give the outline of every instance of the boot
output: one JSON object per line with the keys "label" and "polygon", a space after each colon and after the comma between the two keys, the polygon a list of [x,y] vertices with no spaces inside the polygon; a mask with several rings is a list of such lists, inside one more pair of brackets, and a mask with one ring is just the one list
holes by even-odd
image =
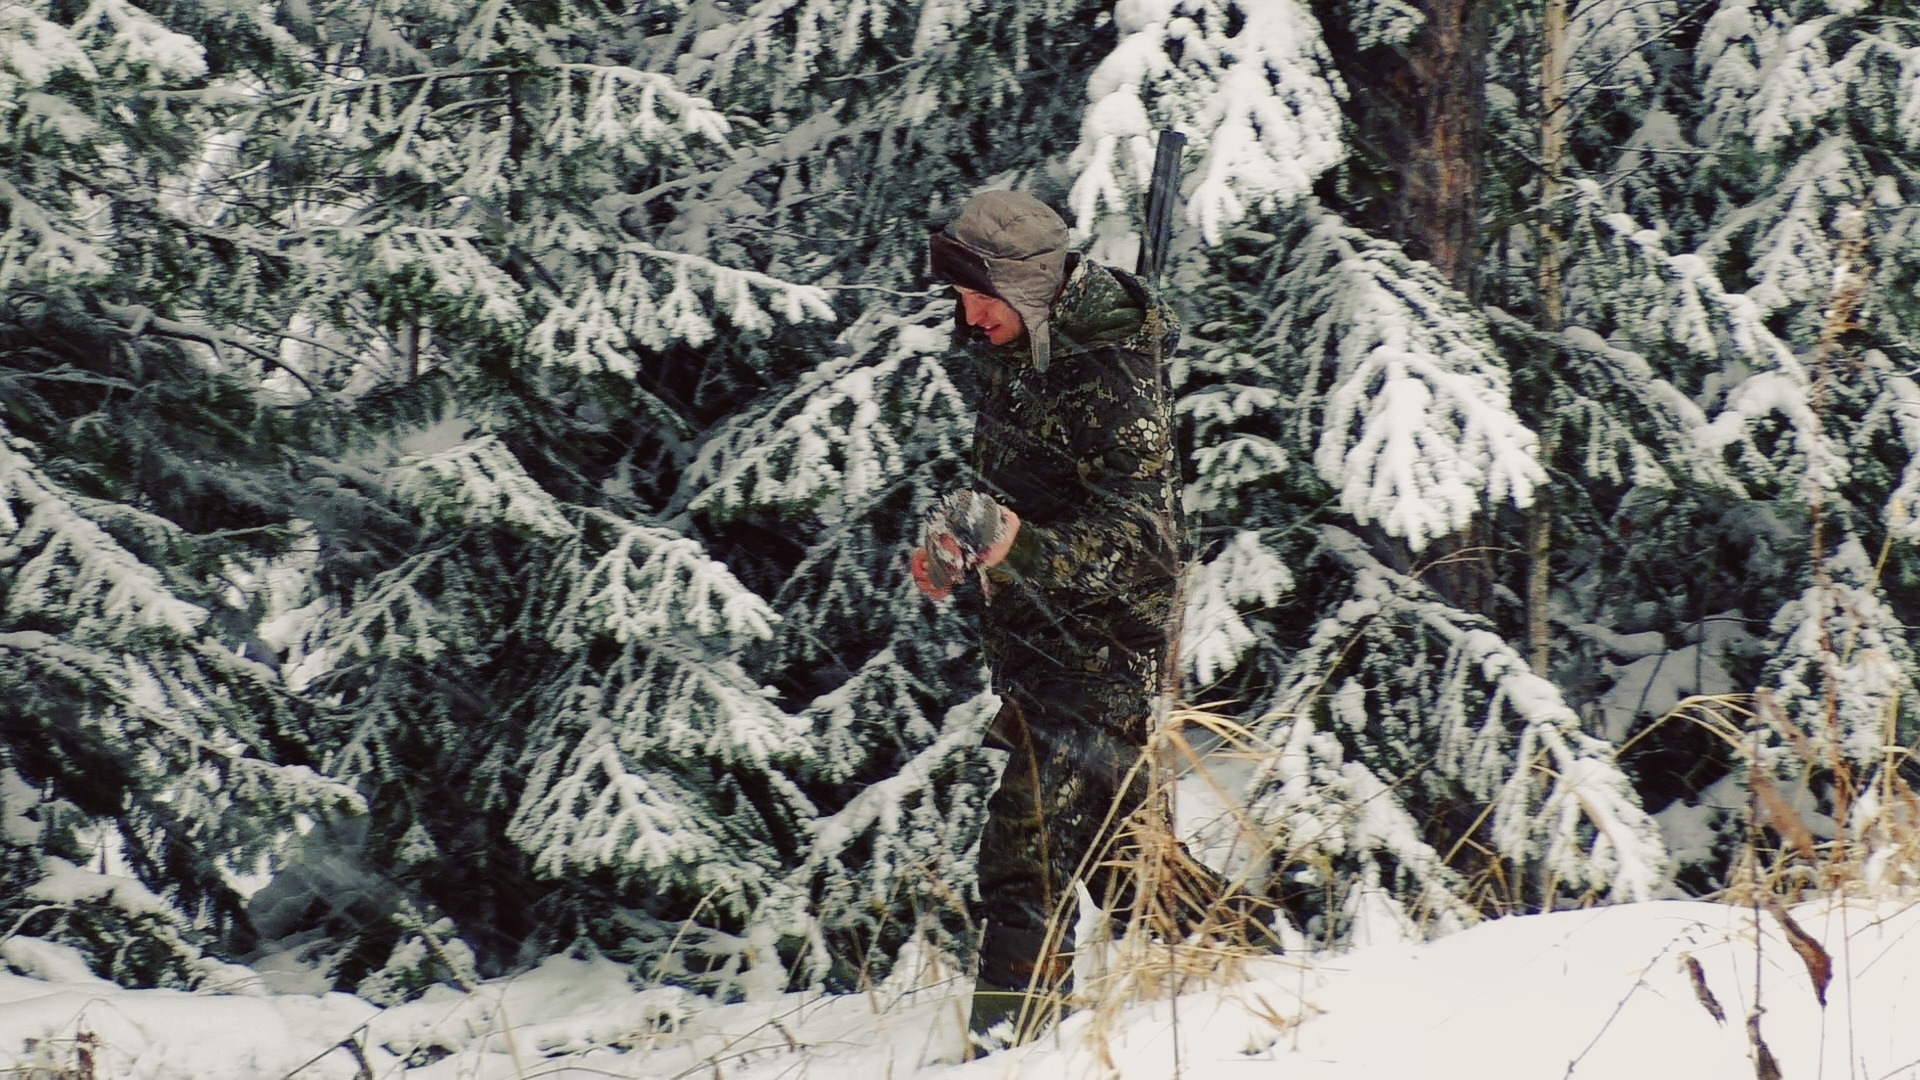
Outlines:
{"label": "boot", "polygon": [[[1060,942],[1049,952],[1046,930],[987,924],[978,954],[978,970],[967,1029],[976,1054],[1028,1041],[1063,1010],[1070,973],[1070,954],[1059,951]],[[991,1035],[993,1028],[1004,1023],[1012,1025]]]}

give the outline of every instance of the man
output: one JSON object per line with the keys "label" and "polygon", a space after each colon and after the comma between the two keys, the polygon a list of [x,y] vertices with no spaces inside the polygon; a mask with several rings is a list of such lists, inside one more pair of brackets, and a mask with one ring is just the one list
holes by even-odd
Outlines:
{"label": "man", "polygon": [[978,977],[989,987],[1024,990],[1038,967],[1044,977],[1062,975],[1064,942],[1046,943],[1048,923],[1068,905],[1077,872],[1098,900],[1121,905],[1126,884],[1104,868],[1082,865],[1147,799],[1144,768],[1128,783],[1146,745],[1156,697],[1168,684],[1169,642],[1183,549],[1170,397],[1162,367],[1180,332],[1172,312],[1131,276],[1068,252],[1066,226],[1052,210],[1026,194],[994,190],[972,199],[952,223],[929,239],[932,271],[957,290],[956,335],[973,351],[980,384],[972,490],[949,495],[930,516],[922,546],[913,556],[913,575],[923,591],[940,598],[976,570],[986,596],[982,639],[994,689],[1004,700],[987,740],[1011,755],[989,809],[978,866],[985,924]]}

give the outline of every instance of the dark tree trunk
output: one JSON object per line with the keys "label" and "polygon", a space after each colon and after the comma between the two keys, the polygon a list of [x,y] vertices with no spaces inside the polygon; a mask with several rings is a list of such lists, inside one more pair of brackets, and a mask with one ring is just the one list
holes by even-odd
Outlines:
{"label": "dark tree trunk", "polygon": [[1322,0],[1314,5],[1336,63],[1352,94],[1346,108],[1358,161],[1348,177],[1352,198],[1347,215],[1356,223],[1397,240],[1412,257],[1428,260],[1459,290],[1473,297],[1478,283],[1477,233],[1479,210],[1477,191],[1482,171],[1488,29],[1492,4],[1485,0],[1419,0],[1426,23],[1400,46],[1377,44],[1364,49],[1335,4]]}
{"label": "dark tree trunk", "polygon": [[[1398,242],[1411,257],[1429,261],[1452,286],[1473,299],[1479,286],[1479,191],[1485,147],[1485,99],[1491,0],[1414,0],[1426,21],[1405,43],[1362,45],[1346,14],[1351,5],[1334,0],[1314,0],[1313,9],[1322,26],[1324,38],[1350,93],[1345,109],[1353,158],[1341,176],[1323,181],[1322,196],[1353,223]],[[1439,538],[1419,554],[1381,534],[1375,545],[1391,565],[1415,572],[1450,604],[1466,611],[1485,612],[1495,579],[1485,523],[1477,520],[1461,533]]]}

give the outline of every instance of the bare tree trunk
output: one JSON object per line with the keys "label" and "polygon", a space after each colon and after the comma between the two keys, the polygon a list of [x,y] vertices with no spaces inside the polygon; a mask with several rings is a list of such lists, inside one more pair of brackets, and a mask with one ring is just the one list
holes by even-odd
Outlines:
{"label": "bare tree trunk", "polygon": [[1487,0],[1416,0],[1426,23],[1403,45],[1376,44],[1363,50],[1343,14],[1327,0],[1315,4],[1330,49],[1351,92],[1348,110],[1361,169],[1352,178],[1360,190],[1352,220],[1399,242],[1412,257],[1429,261],[1459,290],[1473,297],[1478,285],[1477,232],[1484,143],[1487,39],[1491,5]]}
{"label": "bare tree trunk", "polygon": [[[1566,105],[1567,29],[1568,13],[1566,0],[1547,0],[1543,29],[1544,38],[1541,73],[1542,99],[1540,214],[1538,268],[1540,329],[1555,336],[1563,327],[1563,286],[1559,199],[1568,115]],[[1538,490],[1529,517],[1528,542],[1529,572],[1527,599],[1530,663],[1535,673],[1544,677],[1549,673],[1551,656],[1549,612],[1552,527],[1550,481]],[[1542,466],[1549,465],[1557,438],[1550,429],[1541,441]]]}
{"label": "bare tree trunk", "polygon": [[1412,42],[1407,63],[1427,107],[1419,113],[1416,135],[1401,171],[1403,195],[1396,234],[1414,256],[1427,259],[1460,291],[1471,297],[1477,292],[1479,263],[1476,240],[1479,214],[1478,188],[1482,172],[1489,3],[1484,0],[1425,0],[1420,5],[1428,23]]}

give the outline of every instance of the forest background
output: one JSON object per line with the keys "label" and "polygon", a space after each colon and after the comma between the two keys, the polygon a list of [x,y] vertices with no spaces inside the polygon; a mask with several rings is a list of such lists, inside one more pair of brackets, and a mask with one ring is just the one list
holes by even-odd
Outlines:
{"label": "forest background", "polygon": [[0,926],[78,948],[98,973],[130,985],[193,985],[221,959],[287,953],[380,1003],[573,953],[705,990],[864,985],[913,937],[950,948],[963,925],[980,814],[997,765],[977,744],[990,711],[966,606],[923,600],[903,572],[926,505],[966,477],[971,376],[948,350],[952,301],[925,278],[924,233],[985,187],[1025,188],[1062,210],[1093,257],[1130,267],[1156,130],[1192,140],[1165,292],[1188,329],[1172,368],[1199,548],[1183,637],[1184,699],[1255,756],[1245,806],[1191,837],[1223,871],[1277,902],[1284,935],[1333,944],[1606,900],[1722,895],[1765,865],[1770,890],[1912,885],[1919,666],[1906,626],[1920,604],[1920,388],[1915,382],[1920,10],[1902,0],[1318,0],[702,0],[4,1],[0,29]]}

